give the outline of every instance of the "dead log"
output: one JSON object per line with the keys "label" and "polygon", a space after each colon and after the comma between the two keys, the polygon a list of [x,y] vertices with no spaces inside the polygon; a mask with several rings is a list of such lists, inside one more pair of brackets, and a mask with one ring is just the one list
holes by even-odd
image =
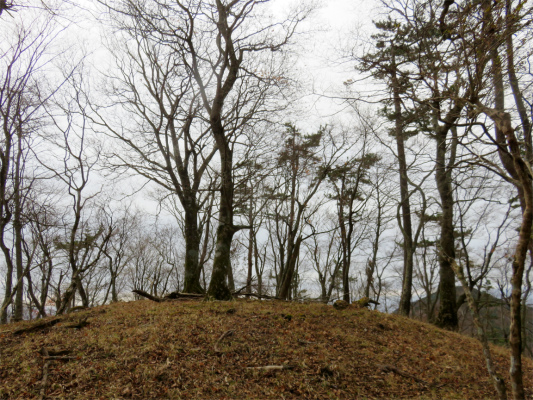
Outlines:
{"label": "dead log", "polygon": [[159,297],[155,296],[141,290],[133,290],[132,292],[153,301],[158,302],[162,302],[166,300]]}
{"label": "dead log", "polygon": [[51,327],[61,321],[61,318],[55,318],[50,320],[44,321],[40,321],[28,327],[25,327],[14,330],[13,333],[15,335],[37,331]]}
{"label": "dead log", "polygon": [[172,301],[189,300],[202,300],[206,297],[202,294],[185,293],[173,292],[163,297],[158,297],[141,290],[133,290],[132,292],[138,295],[146,298],[153,301],[158,302]]}
{"label": "dead log", "polygon": [[206,296],[204,294],[188,293],[173,292],[164,296],[164,299],[202,299]]}

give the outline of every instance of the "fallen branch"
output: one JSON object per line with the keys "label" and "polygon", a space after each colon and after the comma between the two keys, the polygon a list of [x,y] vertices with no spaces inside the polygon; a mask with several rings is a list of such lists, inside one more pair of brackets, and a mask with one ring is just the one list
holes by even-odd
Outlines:
{"label": "fallen branch", "polygon": [[214,351],[217,353],[222,353],[218,346],[225,338],[233,335],[234,333],[234,331],[232,330],[228,330],[228,331],[221,335],[217,341],[214,346]]}
{"label": "fallen branch", "polygon": [[162,302],[166,300],[152,295],[148,293],[141,290],[133,290],[132,292],[153,301],[158,302]]}
{"label": "fallen branch", "polygon": [[422,384],[429,387],[434,385],[427,382],[415,376],[402,371],[391,365],[377,365],[378,368],[383,372],[387,373],[391,372],[403,377],[412,379],[418,383]]}
{"label": "fallen branch", "polygon": [[237,293],[233,293],[233,294],[238,296],[253,297],[261,299],[281,300],[284,300],[278,297],[266,295],[261,295],[253,293],[245,293],[241,294]]}
{"label": "fallen branch", "polygon": [[158,302],[174,301],[185,300],[201,300],[206,297],[202,294],[185,293],[173,292],[163,297],[158,297],[141,290],[133,290],[132,292],[138,295],[146,298],[153,301]]}
{"label": "fallen branch", "polygon": [[164,299],[192,299],[201,299],[205,298],[205,294],[187,293],[173,292],[164,296]]}
{"label": "fallen branch", "polygon": [[241,292],[249,287],[247,286],[249,285],[246,285],[244,286],[238,290],[232,293],[233,296],[236,296],[241,295]]}
{"label": "fallen branch", "polygon": [[267,371],[271,371],[290,370],[294,368],[295,367],[288,365],[269,365],[267,366],[251,367],[247,367],[247,369],[251,369]]}
{"label": "fallen branch", "polygon": [[49,357],[44,357],[44,360],[52,361],[57,360],[64,361],[68,361],[77,359],[77,357],[69,356],[47,356]]}
{"label": "fallen branch", "polygon": [[20,328],[13,331],[14,336],[15,335],[19,335],[23,333],[26,333],[40,330],[54,326],[56,324],[61,321],[61,318],[56,318],[49,320],[45,321],[41,321],[28,327]]}

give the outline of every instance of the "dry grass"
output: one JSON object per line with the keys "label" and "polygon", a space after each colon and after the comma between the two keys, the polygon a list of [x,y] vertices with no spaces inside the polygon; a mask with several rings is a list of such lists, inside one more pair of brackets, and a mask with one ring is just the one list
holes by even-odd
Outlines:
{"label": "dry grass", "polygon": [[[56,360],[50,363],[46,398],[91,399],[277,399],[294,398],[317,399],[382,399],[386,398],[451,399],[477,399],[494,398],[495,394],[486,371],[480,345],[473,339],[440,330],[428,324],[364,309],[336,310],[327,305],[252,301],[216,302],[185,301],[161,303],[139,301],[110,305],[66,316],[63,321],[44,331],[17,335],[10,332],[15,326],[0,327],[0,399],[20,399],[39,398],[42,385],[44,359],[40,352],[42,346],[52,351],[69,350],[73,360]],[[508,354],[505,349],[493,348],[500,373],[507,379]],[[529,397],[533,395],[533,363],[525,359],[525,381]],[[81,329],[67,328],[87,316],[89,324]],[[268,370],[255,368],[270,365],[284,367]],[[388,371],[383,365],[395,367],[397,372]],[[232,329],[234,334],[222,335]]]}

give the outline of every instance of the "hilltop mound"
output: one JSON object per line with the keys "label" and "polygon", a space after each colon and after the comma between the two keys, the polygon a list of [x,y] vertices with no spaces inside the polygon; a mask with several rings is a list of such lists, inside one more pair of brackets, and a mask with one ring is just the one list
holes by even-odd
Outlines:
{"label": "hilltop mound", "polygon": [[[15,334],[15,330],[32,325],[27,322],[0,327],[0,399],[40,398],[44,386],[46,398],[90,399],[102,398],[149,399],[267,399],[294,398],[317,399],[429,398],[476,399],[495,397],[481,353],[481,347],[474,339],[441,330],[424,323],[374,311],[350,308],[339,311],[328,305],[256,301],[212,302],[182,301],[161,303],[139,301],[100,307],[65,316],[57,323],[40,331]],[[493,347],[497,368],[507,381],[508,354],[505,349]],[[533,395],[533,362],[525,360],[525,382],[529,396]]]}

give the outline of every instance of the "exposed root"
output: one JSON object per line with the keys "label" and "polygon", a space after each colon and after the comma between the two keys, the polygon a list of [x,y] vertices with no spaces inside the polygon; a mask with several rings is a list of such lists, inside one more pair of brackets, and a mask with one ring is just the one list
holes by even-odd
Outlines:
{"label": "exposed root", "polygon": [[13,334],[16,335],[32,332],[48,328],[53,326],[62,320],[60,319],[62,318],[54,318],[54,319],[43,321],[39,321],[39,322],[28,327],[20,328],[13,331]]}

